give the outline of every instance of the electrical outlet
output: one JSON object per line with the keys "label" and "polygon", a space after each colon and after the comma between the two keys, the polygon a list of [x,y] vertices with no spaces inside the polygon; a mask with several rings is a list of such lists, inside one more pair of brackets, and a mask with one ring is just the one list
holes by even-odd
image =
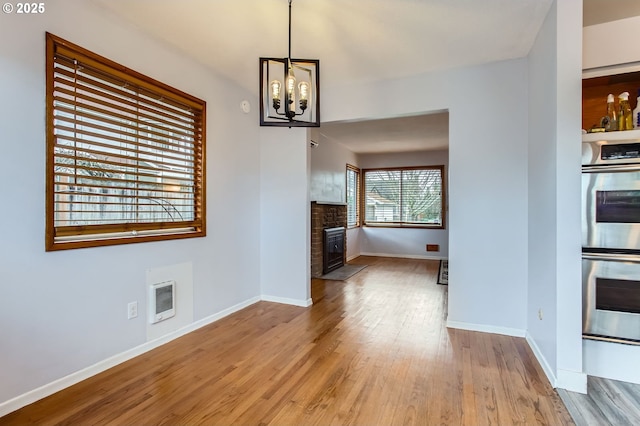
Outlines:
{"label": "electrical outlet", "polygon": [[543,318],[543,312],[542,308],[539,308],[538,312],[538,316],[539,320],[542,320]]}
{"label": "electrical outlet", "polygon": [[138,306],[137,301],[132,302],[128,303],[128,319],[132,319],[137,317],[138,315]]}

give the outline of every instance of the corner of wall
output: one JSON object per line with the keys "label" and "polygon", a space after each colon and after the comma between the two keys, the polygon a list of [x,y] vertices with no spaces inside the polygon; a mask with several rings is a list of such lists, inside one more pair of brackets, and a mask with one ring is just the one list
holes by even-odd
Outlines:
{"label": "corner of wall", "polygon": [[314,304],[311,298],[305,299],[307,300],[286,298],[274,296],[265,295],[261,295],[260,300],[269,302],[278,303],[296,306],[304,307],[308,307]]}
{"label": "corner of wall", "polygon": [[527,332],[525,337],[528,344],[535,356],[543,370],[546,376],[550,383],[554,388],[557,387],[557,379],[555,374],[549,363],[538,346],[531,334]]}
{"label": "corner of wall", "polygon": [[558,369],[556,375],[532,336],[527,331],[526,336],[526,340],[548,379],[551,385],[555,388],[559,388],[574,392],[585,394],[587,393],[587,375],[582,372]]}

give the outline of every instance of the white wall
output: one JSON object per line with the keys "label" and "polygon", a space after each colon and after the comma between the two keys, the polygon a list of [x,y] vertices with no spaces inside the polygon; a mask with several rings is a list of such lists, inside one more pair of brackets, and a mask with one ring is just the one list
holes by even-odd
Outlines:
{"label": "white wall", "polygon": [[310,212],[308,164],[308,155],[307,130],[302,128],[261,127],[260,132],[261,173],[260,178],[260,228],[259,243],[261,248],[260,265],[260,273],[262,296],[264,300],[307,306],[311,305],[310,284]]}
{"label": "white wall", "polygon": [[[536,346],[547,365],[545,370],[554,384],[557,367],[557,284],[555,274],[557,267],[557,250],[555,241],[557,229],[556,176],[557,158],[556,145],[557,141],[556,126],[557,107],[555,102],[557,73],[555,67],[557,52],[556,41],[557,15],[555,6],[552,6],[529,55],[529,123],[552,123],[544,126],[530,125],[529,130],[528,169],[528,218],[528,247],[529,253],[527,316],[529,341]],[[542,310],[543,320],[538,319],[538,309]]]}
{"label": "white wall", "polygon": [[[445,229],[395,228],[362,227],[360,234],[360,243],[361,253],[365,255],[439,259],[448,257],[449,221],[445,216]],[[403,167],[441,165],[445,165],[445,191],[449,190],[448,179],[449,168],[448,166],[448,150],[384,154],[361,154],[358,158],[362,169],[393,167]],[[426,244],[439,244],[439,251],[433,252],[426,252]],[[447,193],[444,201],[448,200]]]}
{"label": "white wall", "polygon": [[[527,63],[521,59],[456,70],[429,73],[410,78],[326,89],[323,95],[323,120],[334,121],[448,110],[450,114],[449,155],[449,256],[450,264],[449,307],[449,324],[457,327],[474,328],[523,335],[526,325],[527,246]],[[346,99],[358,99],[357,103],[343,101]]]}
{"label": "white wall", "polygon": [[556,96],[557,108],[557,188],[556,201],[558,224],[556,235],[557,256],[556,279],[558,284],[557,295],[558,320],[557,325],[558,356],[557,361],[557,386],[566,389],[586,393],[586,376],[583,372],[582,355],[580,350],[582,339],[581,229],[581,139],[580,132],[582,120],[581,95],[582,91],[581,72],[582,22],[582,2],[556,0],[557,14],[557,92]]}
{"label": "white wall", "polygon": [[[0,285],[3,297],[0,312],[0,413],[4,402],[108,358],[146,343],[146,272],[177,265],[191,265],[192,286],[191,315],[196,322],[260,296],[260,227],[256,215],[260,210],[258,113],[244,115],[237,106],[243,98],[257,101],[230,82],[217,76],[211,71],[127,26],[116,23],[105,13],[82,1],[48,2],[46,13],[40,16],[0,15],[0,140],[4,149],[0,159],[3,205],[0,214],[0,269],[3,275]],[[207,101],[207,202],[208,236],[203,238],[44,253],[45,113],[45,30]],[[140,316],[127,321],[127,303],[138,300]],[[178,281],[177,297],[188,296]]]}
{"label": "white wall", "polygon": [[449,321],[463,324],[478,324],[505,334],[523,335],[526,325],[527,245],[527,119],[527,75],[526,60],[515,60],[457,71],[452,77],[455,83],[451,89],[449,161],[450,165],[449,302]]}
{"label": "white wall", "polygon": [[529,186],[529,278],[527,311],[528,339],[553,385],[581,392],[586,392],[586,377],[582,372],[581,324],[582,319],[581,294],[580,160],[581,86],[581,14],[575,4],[559,1],[552,6],[529,56]]}
{"label": "white wall", "polygon": [[333,202],[346,203],[346,164],[350,164],[359,168],[358,156],[343,145],[325,137],[315,128],[310,130],[310,137],[319,144],[310,150],[311,158],[310,181],[309,193],[311,201],[326,202]]}

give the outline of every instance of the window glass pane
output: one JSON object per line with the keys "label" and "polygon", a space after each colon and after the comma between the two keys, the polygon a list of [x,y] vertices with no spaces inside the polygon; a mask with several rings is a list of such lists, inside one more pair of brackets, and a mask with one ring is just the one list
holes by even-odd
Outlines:
{"label": "window glass pane", "polygon": [[365,198],[365,223],[372,225],[390,224],[389,225],[443,226],[443,201],[442,166],[433,166],[416,169],[411,168],[401,169],[377,170],[364,170]]}
{"label": "window glass pane", "polygon": [[365,174],[366,222],[399,222],[400,219],[401,171],[370,171]]}
{"label": "window glass pane", "polygon": [[441,224],[442,198],[441,177],[440,170],[404,170],[402,173],[402,221],[406,223],[431,224]]}
{"label": "window glass pane", "polygon": [[359,194],[360,190],[360,170],[353,166],[347,164],[346,177],[346,191],[347,213],[347,227],[355,227],[360,226],[360,198]]}

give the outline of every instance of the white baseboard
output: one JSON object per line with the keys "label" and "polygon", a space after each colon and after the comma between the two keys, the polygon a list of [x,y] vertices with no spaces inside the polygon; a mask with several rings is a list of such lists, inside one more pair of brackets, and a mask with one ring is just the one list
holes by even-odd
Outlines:
{"label": "white baseboard", "polygon": [[254,297],[202,319],[161,337],[147,342],[106,359],[35,389],[4,402],[0,403],[0,417],[5,415],[91,377],[142,354],[207,325],[260,301],[261,297]]}
{"label": "white baseboard", "polygon": [[504,335],[516,337],[525,337],[525,332],[524,330],[505,327],[494,326],[462,322],[454,321],[447,320],[446,328],[452,328],[473,331],[484,332],[488,333]]}
{"label": "white baseboard", "polygon": [[557,379],[546,358],[531,335],[527,331],[526,336],[526,340],[535,356],[542,368],[545,374],[551,385],[555,388],[557,387]]}
{"label": "white baseboard", "polygon": [[570,391],[585,394],[587,394],[587,374],[583,372],[572,371],[560,369],[559,368],[556,383],[556,387]]}
{"label": "white baseboard", "polygon": [[448,258],[446,256],[438,255],[423,255],[401,254],[375,253],[370,253],[361,253],[360,256],[386,257],[399,258],[415,259],[436,260],[444,260]]}
{"label": "white baseboard", "polygon": [[352,260],[357,258],[361,256],[361,254],[355,254],[357,255],[353,255],[346,258],[346,262],[350,262]]}
{"label": "white baseboard", "polygon": [[276,296],[263,295],[259,298],[263,301],[278,303],[291,305],[303,307],[310,307],[313,303],[312,299],[310,298],[306,300],[302,300],[287,298],[278,297]]}
{"label": "white baseboard", "polygon": [[553,371],[544,355],[531,335],[527,331],[526,339],[549,381],[554,388],[559,388],[574,392],[586,394],[587,390],[587,376],[585,373],[560,369],[559,368],[556,375]]}

